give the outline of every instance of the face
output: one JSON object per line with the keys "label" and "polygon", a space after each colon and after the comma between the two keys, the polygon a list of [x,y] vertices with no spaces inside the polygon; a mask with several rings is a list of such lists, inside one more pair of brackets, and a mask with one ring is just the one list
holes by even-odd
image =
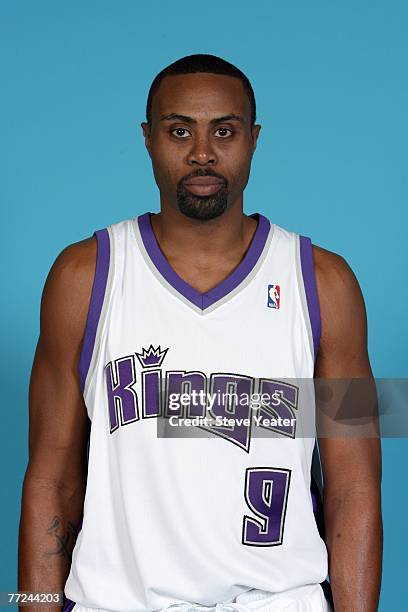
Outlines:
{"label": "face", "polygon": [[251,126],[251,106],[240,79],[228,76],[203,73],[165,77],[153,98],[151,127],[146,122],[142,124],[146,147],[152,160],[154,176],[160,192],[162,203],[177,209],[190,218],[208,220],[222,215],[226,210],[242,201],[242,195],[249,178],[250,167],[261,125]]}

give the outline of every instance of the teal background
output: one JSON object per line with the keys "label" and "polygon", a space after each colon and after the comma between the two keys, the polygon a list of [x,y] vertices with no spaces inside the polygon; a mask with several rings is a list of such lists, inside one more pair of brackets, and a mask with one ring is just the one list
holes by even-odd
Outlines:
{"label": "teal background", "polygon": [[[148,88],[157,71],[178,58],[197,51],[217,54],[237,65],[248,75],[254,87],[262,129],[245,198],[247,212],[260,211],[285,228],[310,236],[314,243],[345,256],[360,281],[367,305],[371,362],[376,377],[407,377],[407,151],[407,2],[391,0],[326,2],[226,1],[217,3],[112,1],[0,1],[0,174],[2,272],[3,276],[1,377],[2,391],[1,459],[3,492],[0,589],[16,589],[17,545],[21,484],[27,460],[27,387],[39,326],[39,309],[42,287],[53,260],[66,245],[89,236],[96,229],[149,210],[158,211],[158,194],[139,125],[143,119]],[[384,569],[380,611],[386,612],[405,608],[408,595],[406,549],[408,542],[406,469],[407,441],[403,439],[384,440],[383,494],[385,538]]]}

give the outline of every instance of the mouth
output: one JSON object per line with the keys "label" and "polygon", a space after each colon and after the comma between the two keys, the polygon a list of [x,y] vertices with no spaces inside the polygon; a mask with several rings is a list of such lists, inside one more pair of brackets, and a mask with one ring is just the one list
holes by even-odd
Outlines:
{"label": "mouth", "polygon": [[224,183],[221,180],[214,177],[196,177],[191,179],[184,183],[185,188],[195,195],[200,196],[205,196],[212,195],[216,193],[220,190]]}

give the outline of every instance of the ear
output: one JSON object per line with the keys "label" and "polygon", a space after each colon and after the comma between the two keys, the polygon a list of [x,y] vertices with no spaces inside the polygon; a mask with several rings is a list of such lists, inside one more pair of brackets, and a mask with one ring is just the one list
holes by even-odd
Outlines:
{"label": "ear", "polygon": [[259,135],[260,131],[262,126],[259,124],[255,124],[252,128],[252,148],[253,146],[252,153],[254,153],[255,152]]}
{"label": "ear", "polygon": [[145,144],[146,148],[150,156],[151,152],[150,150],[151,148],[151,128],[150,124],[146,122],[143,122],[140,124],[143,132],[143,135],[145,140]]}

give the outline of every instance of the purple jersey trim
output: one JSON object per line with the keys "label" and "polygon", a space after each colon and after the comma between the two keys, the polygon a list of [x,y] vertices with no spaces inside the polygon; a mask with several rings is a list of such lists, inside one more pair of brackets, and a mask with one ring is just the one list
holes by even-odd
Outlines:
{"label": "purple jersey trim", "polygon": [[[73,601],[66,597],[65,592],[63,592],[63,603],[62,612],[71,612],[76,604],[77,603]],[[77,530],[78,530],[77,537],[77,539],[82,528],[83,522],[83,514],[78,525]]]}
{"label": "purple jersey trim", "polygon": [[138,225],[145,248],[154,265],[160,273],[172,287],[199,308],[203,310],[220,300],[232,291],[245,279],[255,266],[264,248],[271,226],[269,220],[259,213],[255,213],[250,216],[257,220],[258,224],[249,247],[243,259],[234,271],[225,279],[215,287],[204,293],[199,292],[180,277],[172,268],[162,252],[159,246],[152,228],[150,217],[152,213],[148,212],[138,217]]}
{"label": "purple jersey trim", "polygon": [[110,242],[107,228],[95,231],[93,235],[97,237],[97,254],[96,267],[85,330],[79,362],[79,370],[81,391],[84,393],[85,383],[93,352],[98,324],[104,299],[109,269],[110,255]]}
{"label": "purple jersey trim", "polygon": [[316,514],[317,510],[317,502],[316,495],[312,490],[311,494],[313,510],[314,514]]}
{"label": "purple jersey trim", "polygon": [[313,337],[314,353],[315,363],[316,361],[321,331],[321,323],[320,308],[314,266],[312,244],[310,238],[300,235],[300,252],[302,272],[307,302]]}
{"label": "purple jersey trim", "polygon": [[76,604],[76,603],[69,599],[64,595],[63,598],[63,602],[62,612],[71,612]]}

